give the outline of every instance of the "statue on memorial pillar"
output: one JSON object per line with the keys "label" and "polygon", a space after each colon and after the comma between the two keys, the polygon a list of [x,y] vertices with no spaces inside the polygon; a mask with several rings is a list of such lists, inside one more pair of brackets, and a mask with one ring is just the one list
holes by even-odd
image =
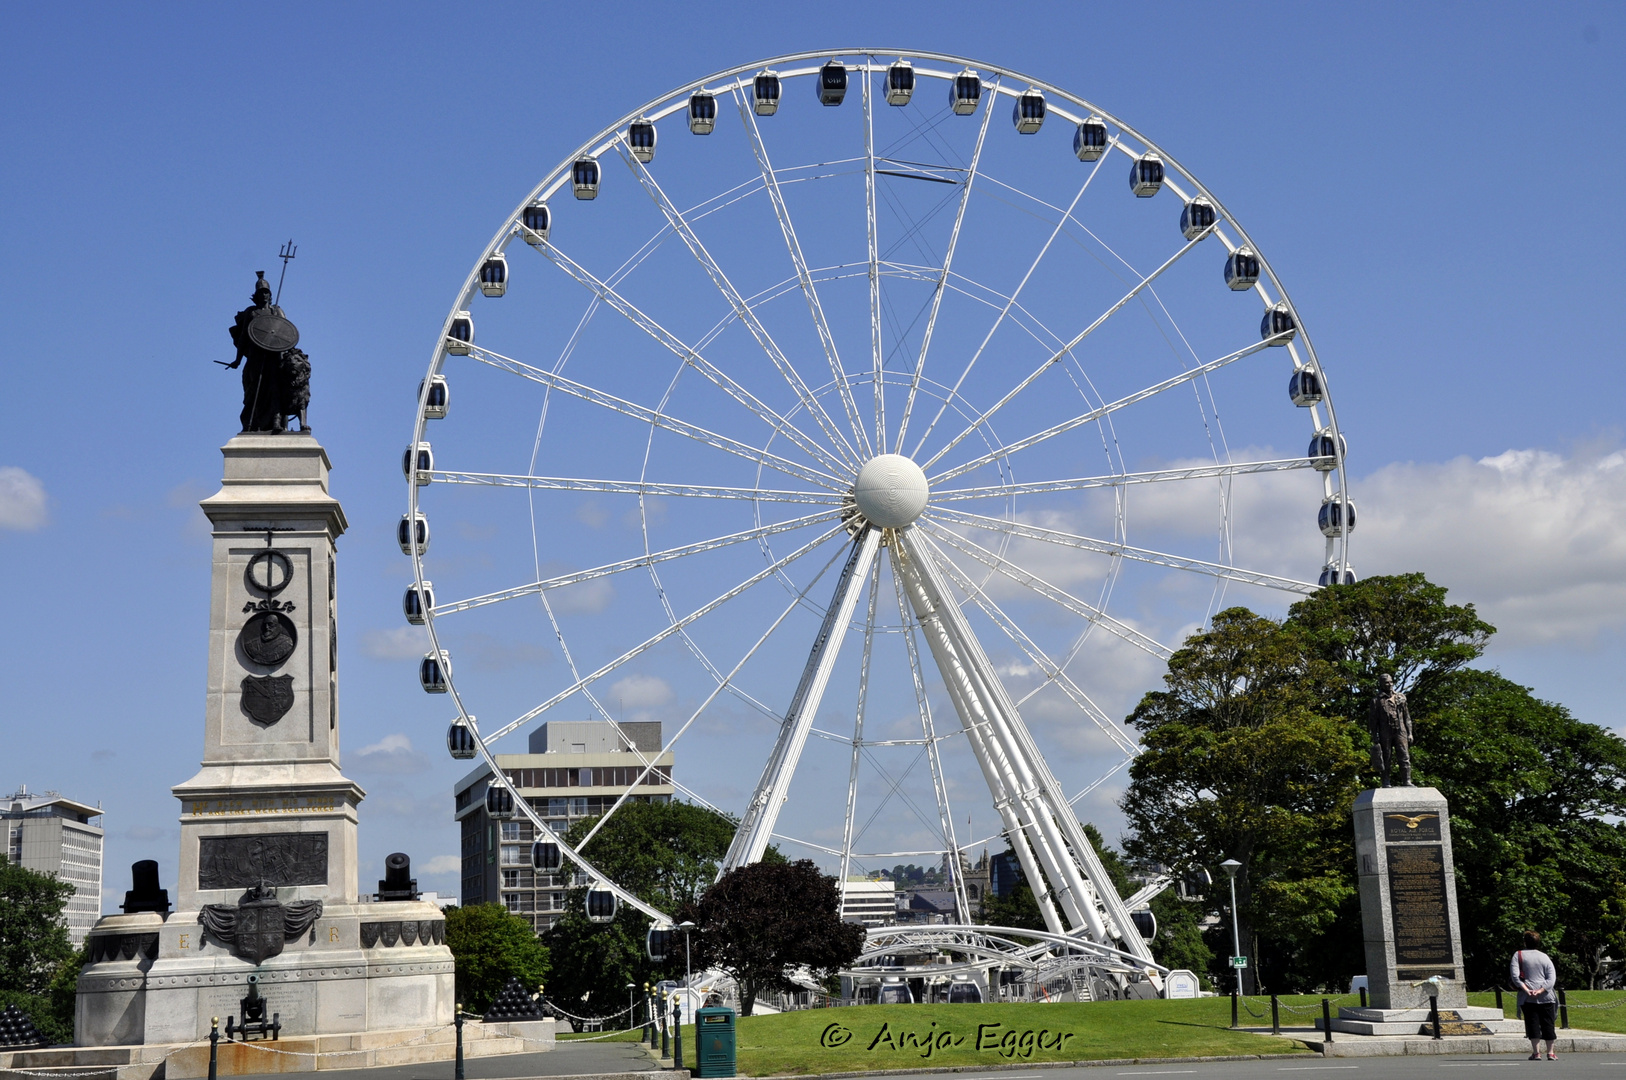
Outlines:
{"label": "statue on memorial pillar", "polygon": [[305,353],[297,348],[299,332],[275,302],[264,271],[258,271],[251,306],[239,312],[229,330],[237,355],[227,367],[233,369],[243,366],[243,407],[240,416],[243,432],[284,432],[291,418],[298,418],[301,430],[308,430],[305,417],[309,401],[310,364]]}
{"label": "statue on memorial pillar", "polygon": [[[1372,740],[1372,765],[1382,773],[1382,786],[1412,786],[1410,750],[1414,735],[1412,721],[1404,694],[1395,689],[1392,676],[1385,674],[1380,676],[1378,693],[1370,705],[1368,717],[1369,730]],[[1398,769],[1398,784],[1391,783],[1391,771]]]}

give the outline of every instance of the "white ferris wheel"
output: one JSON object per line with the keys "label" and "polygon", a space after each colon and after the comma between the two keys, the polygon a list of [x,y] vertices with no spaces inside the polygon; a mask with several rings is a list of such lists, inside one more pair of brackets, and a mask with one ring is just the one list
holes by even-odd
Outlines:
{"label": "white ferris wheel", "polygon": [[[451,695],[453,756],[486,760],[491,814],[531,819],[539,869],[568,858],[588,874],[590,913],[630,904],[663,925],[668,919],[584,860],[496,766],[499,744],[546,719],[622,719],[628,686],[663,709],[663,746],[715,764],[678,788],[740,818],[724,869],[758,860],[769,843],[820,861],[841,879],[907,858],[936,859],[1008,837],[1030,882],[1046,882],[1047,954],[1073,953],[1108,971],[1157,968],[1079,826],[1078,801],[1135,755],[1136,742],[1097,701],[1131,674],[1149,687],[1176,643],[1227,601],[1278,604],[1352,576],[1344,451],[1324,372],[1299,315],[1266,258],[1215,195],[1158,145],[1099,106],[1042,80],[947,54],[862,50],[787,55],[706,76],[614,121],[554,166],[501,223],[455,295],[418,392],[399,542],[414,564],[405,613],[428,631],[423,688]],[[636,752],[611,815],[654,768],[655,756]],[[871,933],[879,952],[897,953],[897,937]],[[950,871],[963,923],[966,884]],[[987,836],[963,827],[974,806]]]}

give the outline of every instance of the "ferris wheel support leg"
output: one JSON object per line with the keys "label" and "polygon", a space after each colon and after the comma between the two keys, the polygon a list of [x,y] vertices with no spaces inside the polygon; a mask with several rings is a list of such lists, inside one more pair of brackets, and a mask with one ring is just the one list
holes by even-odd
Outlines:
{"label": "ferris wheel support leg", "polygon": [[867,579],[879,547],[881,531],[867,526],[855,539],[780,730],[779,737],[718,873],[760,860],[770,840],[779,813],[826,688],[862,588],[860,584]]}
{"label": "ferris wheel support leg", "polygon": [[982,710],[992,722],[990,726],[1014,772],[1025,807],[1044,843],[1035,854],[1056,864],[1046,868],[1075,927],[1085,926],[1096,941],[1110,944],[1113,938],[1122,939],[1124,949],[1150,961],[1150,954],[1059,785],[1044,762],[1024,722],[923,545],[905,529],[898,540],[908,576],[917,582],[911,596],[923,621],[933,609],[942,616],[934,620],[960,660],[958,670],[970,677],[967,689],[981,698]]}
{"label": "ferris wheel support leg", "polygon": [[[1046,856],[1044,843],[1016,790],[1016,777],[994,733],[994,722],[983,706],[983,699],[962,658],[963,653],[946,627],[941,604],[930,584],[919,571],[914,550],[906,547],[901,532],[893,547],[894,566],[908,596],[947,691],[990,790],[993,803],[1028,881],[1032,884],[1049,932],[1066,934],[1066,928],[1050,899],[1063,899],[1045,888],[1055,888],[1054,860]],[[1079,925],[1077,908],[1068,912],[1069,922]]]}

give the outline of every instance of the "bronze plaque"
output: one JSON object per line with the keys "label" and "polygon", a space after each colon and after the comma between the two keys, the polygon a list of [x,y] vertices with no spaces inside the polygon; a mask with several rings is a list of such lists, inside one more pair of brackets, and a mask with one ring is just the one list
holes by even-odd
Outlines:
{"label": "bronze plaque", "polygon": [[263,884],[269,887],[284,887],[327,884],[328,867],[328,835],[323,833],[285,833],[235,836],[201,837],[199,841],[199,888],[203,890],[241,889]]}
{"label": "bronze plaque", "polygon": [[1424,841],[1438,841],[1442,839],[1440,817],[1437,812],[1426,812],[1414,815],[1398,813],[1388,813],[1383,816],[1385,840],[1389,842]]}
{"label": "bronze plaque", "polygon": [[1394,937],[1396,967],[1456,965],[1456,958],[1452,949],[1442,844],[1419,844],[1390,847],[1387,851],[1391,926]]}

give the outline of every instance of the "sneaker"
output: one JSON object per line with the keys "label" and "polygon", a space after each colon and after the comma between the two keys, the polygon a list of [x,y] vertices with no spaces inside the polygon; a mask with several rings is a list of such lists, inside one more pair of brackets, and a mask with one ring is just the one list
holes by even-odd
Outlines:
{"label": "sneaker", "polygon": [[1556,1060],[1556,1051],[1550,1051],[1547,1055],[1548,1060]]}
{"label": "sneaker", "polygon": [[1533,1061],[1537,1061],[1541,1060],[1541,1055],[1538,1053],[1532,1053],[1527,1060]]}

